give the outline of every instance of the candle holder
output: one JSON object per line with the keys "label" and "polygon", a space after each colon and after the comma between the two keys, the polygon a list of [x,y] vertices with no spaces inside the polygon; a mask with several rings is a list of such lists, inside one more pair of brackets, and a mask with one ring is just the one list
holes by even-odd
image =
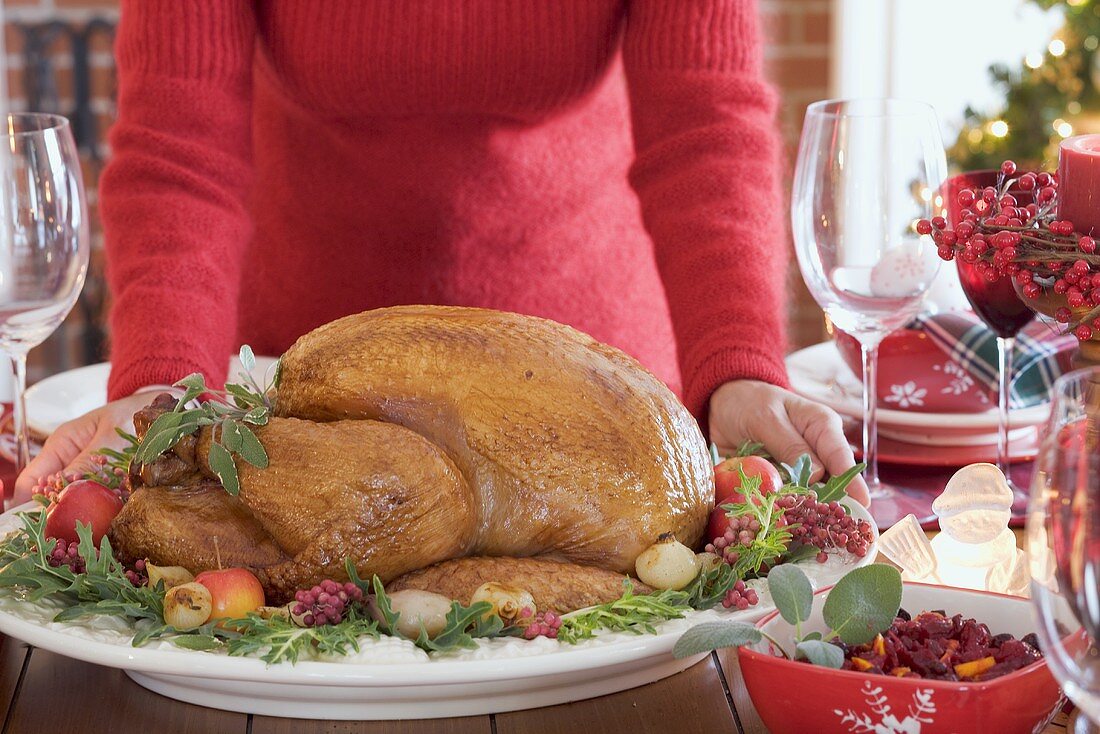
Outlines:
{"label": "candle holder", "polygon": [[[1094,308],[1092,307],[1080,306],[1076,308],[1070,307],[1066,295],[1060,295],[1049,289],[1043,289],[1038,296],[1030,297],[1024,293],[1024,288],[1013,280],[1013,285],[1022,302],[1037,313],[1054,319],[1060,310],[1065,309],[1071,313],[1071,322],[1082,322]],[[1075,369],[1100,365],[1100,330],[1094,329],[1088,339],[1081,339],[1079,335],[1071,331],[1078,340],[1078,348],[1071,358],[1071,366]]]}

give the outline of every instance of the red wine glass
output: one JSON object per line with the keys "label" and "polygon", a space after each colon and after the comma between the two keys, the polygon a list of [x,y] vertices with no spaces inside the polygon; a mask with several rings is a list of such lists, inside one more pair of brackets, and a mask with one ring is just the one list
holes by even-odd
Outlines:
{"label": "red wine glass", "polygon": [[[1027,492],[1014,484],[1009,476],[1010,464],[1009,436],[1010,422],[1009,404],[1012,375],[1012,359],[1017,333],[1034,318],[1035,314],[1018,296],[1010,279],[1002,278],[992,282],[977,269],[976,265],[957,258],[958,274],[963,291],[976,314],[997,335],[998,361],[998,424],[997,465],[1005,475],[1018,504],[1027,502]],[[945,183],[945,204],[949,225],[959,224],[962,207],[958,204],[958,192],[964,189],[997,185],[998,171],[986,170],[952,176]],[[1030,192],[1012,190],[1013,195],[1025,205]]]}

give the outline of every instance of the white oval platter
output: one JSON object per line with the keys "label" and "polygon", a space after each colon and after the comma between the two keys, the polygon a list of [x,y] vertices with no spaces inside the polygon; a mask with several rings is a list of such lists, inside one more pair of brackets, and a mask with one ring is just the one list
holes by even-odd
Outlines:
{"label": "white oval platter", "polygon": [[[696,623],[718,619],[754,621],[775,608],[765,594],[758,607],[738,613],[720,609],[691,613],[684,619],[665,622],[654,635],[605,634],[573,646],[541,638],[534,643],[511,638],[479,642],[479,650],[463,652],[463,659],[435,658],[418,662],[324,662],[312,659],[270,666],[259,659],[176,648],[164,640],[139,649],[129,645],[129,634],[109,627],[92,630],[80,625],[53,623],[40,607],[19,600],[12,589],[0,589],[0,632],[46,650],[80,660],[123,670],[138,684],[168,697],[204,706],[238,712],[297,718],[359,720],[418,719],[479,715],[560,704],[617,692],[665,678],[695,664],[706,655],[676,660],[670,651],[682,632]],[[803,561],[817,588],[832,584],[849,569],[870,563],[876,554],[874,545],[862,560],[842,553],[827,564]],[[32,507],[30,503],[0,515],[0,536],[19,526],[15,513]],[[872,522],[868,511],[848,500],[854,516]]]}

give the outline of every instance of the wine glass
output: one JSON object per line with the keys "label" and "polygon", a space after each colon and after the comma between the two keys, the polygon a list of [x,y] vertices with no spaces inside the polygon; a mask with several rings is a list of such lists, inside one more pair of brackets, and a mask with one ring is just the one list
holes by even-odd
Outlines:
{"label": "wine glass", "polygon": [[883,483],[878,477],[876,405],[877,347],[886,336],[915,318],[940,265],[931,237],[917,233],[917,221],[933,216],[932,202],[946,175],[946,160],[934,109],[921,102],[894,99],[822,100],[809,106],[804,120],[793,186],[791,215],[796,254],[807,288],[835,326],[860,341],[863,365],[863,454],[867,467],[864,474],[872,497],[871,511],[882,528],[905,515],[894,488]]}
{"label": "wine glass", "polygon": [[[1009,402],[1012,378],[1012,359],[1017,333],[1034,318],[1035,312],[1021,300],[1009,278],[988,279],[976,266],[960,257],[956,259],[960,282],[964,293],[976,314],[997,336],[998,362],[998,430],[997,465],[1005,475],[1017,503],[1021,504],[1027,502],[1027,492],[1014,484],[1010,477],[1009,442],[1010,420]],[[999,171],[987,170],[951,176],[945,184],[945,204],[948,222],[953,226],[961,222],[962,207],[958,204],[958,194],[961,190],[997,186]],[[1033,198],[1034,193],[1013,188],[1011,192],[1023,207]]]}
{"label": "wine glass", "polygon": [[[1100,632],[1100,368],[1087,368],[1064,375],[1054,383],[1050,416],[1036,464],[1027,519],[1028,545],[1032,578],[1032,599],[1037,612],[1039,641],[1051,670],[1068,696],[1094,724],[1100,720],[1100,654],[1093,644]],[[1066,636],[1077,626],[1082,630],[1078,635]],[[1076,621],[1065,630],[1063,623]]]}
{"label": "wine glass", "polygon": [[21,472],[30,459],[24,400],[27,352],[54,332],[73,307],[84,283],[89,257],[89,232],[82,172],[69,121],[62,116],[36,113],[7,114],[7,144],[0,147],[0,265],[0,344],[10,357],[14,378],[14,427],[17,445],[17,470]]}

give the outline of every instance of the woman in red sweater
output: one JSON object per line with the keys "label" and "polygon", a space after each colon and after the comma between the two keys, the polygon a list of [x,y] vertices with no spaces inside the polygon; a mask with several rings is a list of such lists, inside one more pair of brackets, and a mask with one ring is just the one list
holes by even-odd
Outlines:
{"label": "woman in red sweater", "polygon": [[17,483],[23,497],[38,477],[80,462],[149,398],[135,391],[200,371],[215,383],[225,378],[227,356],[242,342],[261,354],[280,354],[302,333],[345,314],[402,303],[473,305],[542,316],[572,325],[633,355],[676,390],[720,447],[758,439],[783,460],[807,451],[829,472],[843,471],[854,461],[834,413],[784,391],[785,246],[772,92],[763,81],[755,0],[430,0],[123,0],[117,43],[119,114],[111,133],[112,159],[101,181],[100,202],[113,295],[111,404],[60,428]]}

